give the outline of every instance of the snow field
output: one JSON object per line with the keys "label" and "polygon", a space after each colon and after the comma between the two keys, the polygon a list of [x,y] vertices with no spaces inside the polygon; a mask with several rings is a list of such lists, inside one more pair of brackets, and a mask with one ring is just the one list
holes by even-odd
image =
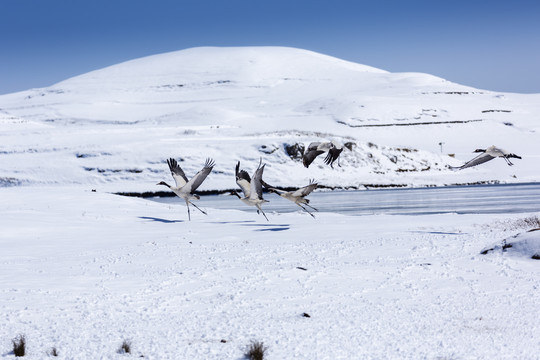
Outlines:
{"label": "snow field", "polygon": [[124,339],[132,340],[133,354],[152,359],[240,359],[251,340],[263,341],[268,348],[267,359],[428,358],[534,358],[539,345],[537,327],[539,278],[536,260],[497,252],[480,256],[481,249],[525,230],[521,215],[346,216],[320,212],[315,220],[305,213],[269,214],[270,222],[254,212],[208,209],[208,217],[195,211],[191,222],[187,222],[186,206],[161,204],[145,200],[60,187],[2,188],[1,225],[0,292],[2,355],[10,357],[11,339],[21,332],[27,336],[29,358],[43,358],[47,350],[55,345],[63,359],[124,358],[116,352]]}

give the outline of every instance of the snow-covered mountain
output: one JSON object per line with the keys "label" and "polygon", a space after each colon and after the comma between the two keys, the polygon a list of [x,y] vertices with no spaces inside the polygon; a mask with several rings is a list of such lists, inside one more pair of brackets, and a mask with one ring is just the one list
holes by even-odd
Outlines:
{"label": "snow-covered mountain", "polygon": [[[431,75],[418,73],[393,73],[300,49],[277,47],[218,48],[205,47],[184,50],[137,59],[78,76],[48,87],[0,96],[0,185],[37,184],[77,184],[115,191],[154,191],[156,181],[169,177],[165,158],[176,157],[189,177],[201,168],[206,157],[213,157],[218,165],[201,189],[234,189],[234,166],[238,160],[246,170],[253,171],[261,157],[268,165],[265,174],[266,181],[285,186],[299,186],[313,177],[326,186],[357,187],[368,184],[405,185],[437,185],[491,181],[524,182],[540,180],[539,154],[540,94],[527,95],[491,92],[459,85]],[[309,142],[334,139],[350,145],[341,155],[341,167],[328,168],[319,157],[309,169],[303,167],[300,160],[287,152],[287,148],[297,144],[307,146]],[[455,172],[447,168],[473,158],[472,150],[494,144],[524,157],[511,168],[499,159],[476,168]]]}

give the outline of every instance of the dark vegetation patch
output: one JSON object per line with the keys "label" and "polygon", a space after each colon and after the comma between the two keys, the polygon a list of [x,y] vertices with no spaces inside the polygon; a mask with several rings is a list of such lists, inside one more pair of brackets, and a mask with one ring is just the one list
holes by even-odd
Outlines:
{"label": "dark vegetation patch", "polygon": [[54,94],[61,94],[65,93],[65,91],[61,89],[58,89],[54,90],[43,90],[31,95],[29,95],[24,99],[31,99],[35,97],[43,97],[47,95]]}
{"label": "dark vegetation patch", "polygon": [[263,360],[264,358],[265,353],[267,352],[268,348],[264,346],[263,342],[256,341],[252,341],[250,345],[248,346],[246,350],[245,357],[249,360]]}
{"label": "dark vegetation patch", "polygon": [[263,152],[265,154],[271,154],[277,151],[279,148],[274,145],[261,145],[258,150],[261,152]]}
{"label": "dark vegetation patch", "polygon": [[283,144],[285,152],[290,158],[294,160],[298,160],[302,159],[302,157],[305,151],[305,146],[302,144],[297,143],[293,144],[289,144],[285,143],[286,144]]}
{"label": "dark vegetation patch", "polygon": [[218,85],[229,84],[233,82],[230,80],[218,80],[216,81],[212,81],[201,83],[185,84],[181,83],[173,84],[165,84],[152,87],[156,89],[171,90],[178,89],[186,87],[198,87],[203,86]]}
{"label": "dark vegetation patch", "polygon": [[0,187],[9,187],[21,185],[24,182],[19,179],[10,177],[0,177]]}
{"label": "dark vegetation patch", "polygon": [[344,147],[351,151],[353,151],[353,149],[357,144],[354,142],[345,142],[344,145]]}
{"label": "dark vegetation patch", "polygon": [[419,169],[416,168],[412,169],[405,169],[399,168],[394,171],[398,172],[416,172],[421,171],[421,172],[425,171],[429,171],[431,168],[429,165],[428,167]]}
{"label": "dark vegetation patch", "polygon": [[464,120],[442,121],[419,122],[397,123],[373,124],[366,124],[358,125],[350,124],[344,121],[339,120],[337,123],[351,127],[355,128],[362,127],[380,127],[403,126],[409,126],[430,125],[453,124],[461,124],[474,122],[478,122],[485,121],[482,119],[472,119],[470,120]]}
{"label": "dark vegetation patch", "polygon": [[181,88],[185,86],[185,84],[164,84],[166,85],[162,85],[156,86],[156,88],[161,89],[172,89]]}
{"label": "dark vegetation patch", "polygon": [[441,92],[431,92],[433,93],[424,92],[421,94],[436,94],[455,95],[461,95],[478,94],[485,94],[482,92],[477,92],[459,91],[448,91],[444,92],[440,91]]}
{"label": "dark vegetation patch", "polygon": [[141,169],[107,169],[88,167],[84,167],[84,170],[90,172],[94,171],[107,175],[113,173],[141,173],[144,171]]}
{"label": "dark vegetation patch", "polygon": [[102,156],[110,156],[113,154],[109,153],[103,152],[101,153],[77,153],[75,154],[77,158],[90,158]]}
{"label": "dark vegetation patch", "polygon": [[511,230],[516,229],[527,229],[527,232],[531,232],[539,230],[540,226],[540,218],[537,216],[529,216],[524,218],[508,221],[510,222],[506,222],[503,224],[506,228]]}
{"label": "dark vegetation patch", "polygon": [[26,353],[26,339],[25,335],[21,334],[16,337],[16,338],[12,339],[13,348],[13,352],[16,357],[24,357]]}
{"label": "dark vegetation patch", "polygon": [[132,347],[131,342],[130,340],[124,340],[118,350],[118,353],[123,354],[131,354]]}
{"label": "dark vegetation patch", "polygon": [[407,148],[395,148],[395,150],[402,152],[411,153],[419,152],[418,151],[417,149]]}

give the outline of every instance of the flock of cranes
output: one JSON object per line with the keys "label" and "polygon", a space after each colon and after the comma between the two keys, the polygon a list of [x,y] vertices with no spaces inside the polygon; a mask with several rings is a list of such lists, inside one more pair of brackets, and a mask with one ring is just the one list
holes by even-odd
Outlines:
{"label": "flock of cranes", "polygon": [[[262,179],[265,166],[261,160],[257,168],[251,177],[246,171],[240,168],[240,162],[236,163],[235,172],[236,182],[243,192],[243,197],[234,190],[232,194],[236,196],[244,203],[257,208],[257,213],[261,213],[269,221],[261,206],[268,201],[263,198],[263,187],[268,191],[276,194],[296,204],[311,216],[315,217],[308,207],[312,210],[319,211],[310,205],[306,197],[319,185],[312,179],[308,185],[293,191],[286,191],[269,185]],[[174,158],[169,158],[167,162],[172,176],[175,181],[175,187],[162,181],[157,184],[166,186],[186,202],[189,221],[191,218],[189,204],[206,215],[206,213],[191,201],[201,199],[195,192],[214,168],[215,162],[211,159],[207,159],[203,168],[189,180]],[[321,154],[327,153],[324,162],[333,168],[333,163],[337,160],[339,166],[339,157],[343,149],[343,145],[335,141],[329,142],[311,142],[302,157],[303,164],[306,168]],[[459,167],[450,167],[454,170],[460,170],[478,165],[499,157],[503,158],[509,166],[513,165],[509,158],[521,159],[521,157],[491,145],[486,149],[477,149],[473,152],[482,153]]]}

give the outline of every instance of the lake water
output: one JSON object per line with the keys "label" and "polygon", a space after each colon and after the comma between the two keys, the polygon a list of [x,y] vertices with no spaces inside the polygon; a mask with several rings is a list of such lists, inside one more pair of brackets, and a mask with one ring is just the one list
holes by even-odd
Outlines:
{"label": "lake water", "polygon": [[[540,183],[460,186],[421,188],[362,190],[352,191],[316,191],[309,195],[310,204],[321,212],[331,212],[352,215],[381,214],[403,214],[408,215],[454,213],[463,214],[540,212]],[[255,211],[254,207],[247,206],[234,196],[228,195],[207,195],[195,203],[202,208],[235,209],[250,211]],[[264,198],[270,202],[263,204],[263,210],[269,214],[273,211],[282,212],[302,211],[297,205],[274,194],[264,194]],[[155,201],[184,204],[182,199],[175,197],[151,198]]]}

